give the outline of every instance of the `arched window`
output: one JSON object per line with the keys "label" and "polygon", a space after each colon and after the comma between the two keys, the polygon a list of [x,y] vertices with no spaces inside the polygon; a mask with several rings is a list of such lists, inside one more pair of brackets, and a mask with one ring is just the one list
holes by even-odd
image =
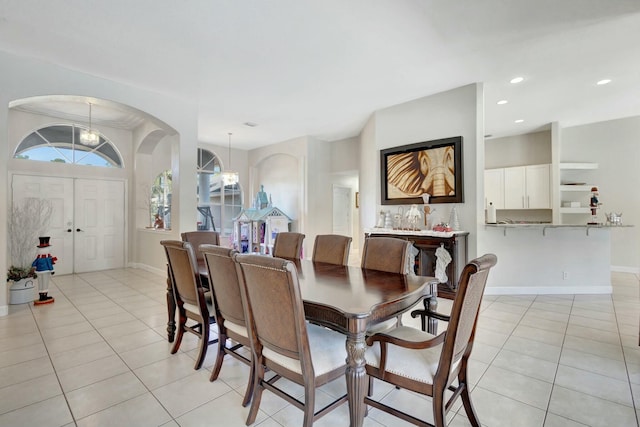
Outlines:
{"label": "arched window", "polygon": [[198,149],[197,177],[198,187],[198,230],[215,230],[226,236],[232,235],[233,229],[233,220],[240,212],[242,208],[242,190],[239,184],[223,186],[221,176],[222,168],[218,158],[210,151],[203,149]]}
{"label": "arched window", "polygon": [[81,142],[80,133],[87,130],[83,126],[62,124],[44,127],[33,132],[21,141],[14,154],[14,158],[50,162],[56,162],[83,165],[116,168],[123,168],[121,157],[115,146],[100,133],[96,146]]}

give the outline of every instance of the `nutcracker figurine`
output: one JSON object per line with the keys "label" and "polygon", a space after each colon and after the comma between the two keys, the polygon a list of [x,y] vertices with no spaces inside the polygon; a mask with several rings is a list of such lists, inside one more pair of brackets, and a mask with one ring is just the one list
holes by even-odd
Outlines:
{"label": "nutcracker figurine", "polygon": [[38,254],[32,265],[36,269],[39,288],[39,299],[33,302],[37,305],[52,303],[54,302],[54,298],[48,295],[49,280],[51,275],[55,274],[53,266],[58,259],[49,253],[50,241],[50,237],[39,237]]}

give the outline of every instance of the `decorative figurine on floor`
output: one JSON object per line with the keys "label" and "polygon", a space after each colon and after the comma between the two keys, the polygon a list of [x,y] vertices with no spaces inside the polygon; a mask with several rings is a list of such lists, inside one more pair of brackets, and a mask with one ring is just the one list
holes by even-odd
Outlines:
{"label": "decorative figurine on floor", "polygon": [[50,241],[50,237],[39,237],[38,254],[32,265],[35,269],[37,273],[38,284],[39,288],[39,299],[34,301],[35,305],[54,303],[54,298],[48,295],[48,291],[50,276],[54,274],[54,270],[53,266],[58,259],[49,253]]}
{"label": "decorative figurine on floor", "polygon": [[591,219],[588,223],[590,225],[598,225],[599,223],[597,215],[597,211],[602,203],[600,203],[598,198],[599,194],[597,187],[592,187],[591,190],[592,193],[590,201]]}

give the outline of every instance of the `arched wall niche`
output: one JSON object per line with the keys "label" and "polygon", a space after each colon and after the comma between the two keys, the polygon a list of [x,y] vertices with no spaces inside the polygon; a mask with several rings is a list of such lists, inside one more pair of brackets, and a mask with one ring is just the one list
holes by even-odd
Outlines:
{"label": "arched wall niche", "polygon": [[293,220],[291,226],[291,231],[300,231],[299,224],[303,209],[303,200],[301,196],[304,188],[304,179],[301,173],[301,167],[299,158],[290,154],[284,153],[276,153],[268,156],[260,160],[253,168],[252,188],[256,191],[249,195],[247,204],[252,207],[257,192],[264,185],[264,191],[270,196],[274,206],[278,207],[284,212]]}

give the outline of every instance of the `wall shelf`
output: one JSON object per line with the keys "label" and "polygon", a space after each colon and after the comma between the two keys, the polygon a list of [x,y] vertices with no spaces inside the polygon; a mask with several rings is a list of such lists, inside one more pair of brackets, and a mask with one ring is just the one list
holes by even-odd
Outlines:
{"label": "wall shelf", "polygon": [[568,169],[581,170],[594,169],[598,169],[598,163],[594,163],[574,162],[562,162],[558,165],[560,169]]}
{"label": "wall shelf", "polygon": [[589,207],[574,207],[576,208],[568,207],[561,207],[559,211],[563,214],[590,214],[591,212]]}
{"label": "wall shelf", "polygon": [[584,185],[571,185],[563,184],[561,185],[560,186],[560,191],[571,192],[590,192],[592,187],[598,187],[595,185],[586,184]]}

